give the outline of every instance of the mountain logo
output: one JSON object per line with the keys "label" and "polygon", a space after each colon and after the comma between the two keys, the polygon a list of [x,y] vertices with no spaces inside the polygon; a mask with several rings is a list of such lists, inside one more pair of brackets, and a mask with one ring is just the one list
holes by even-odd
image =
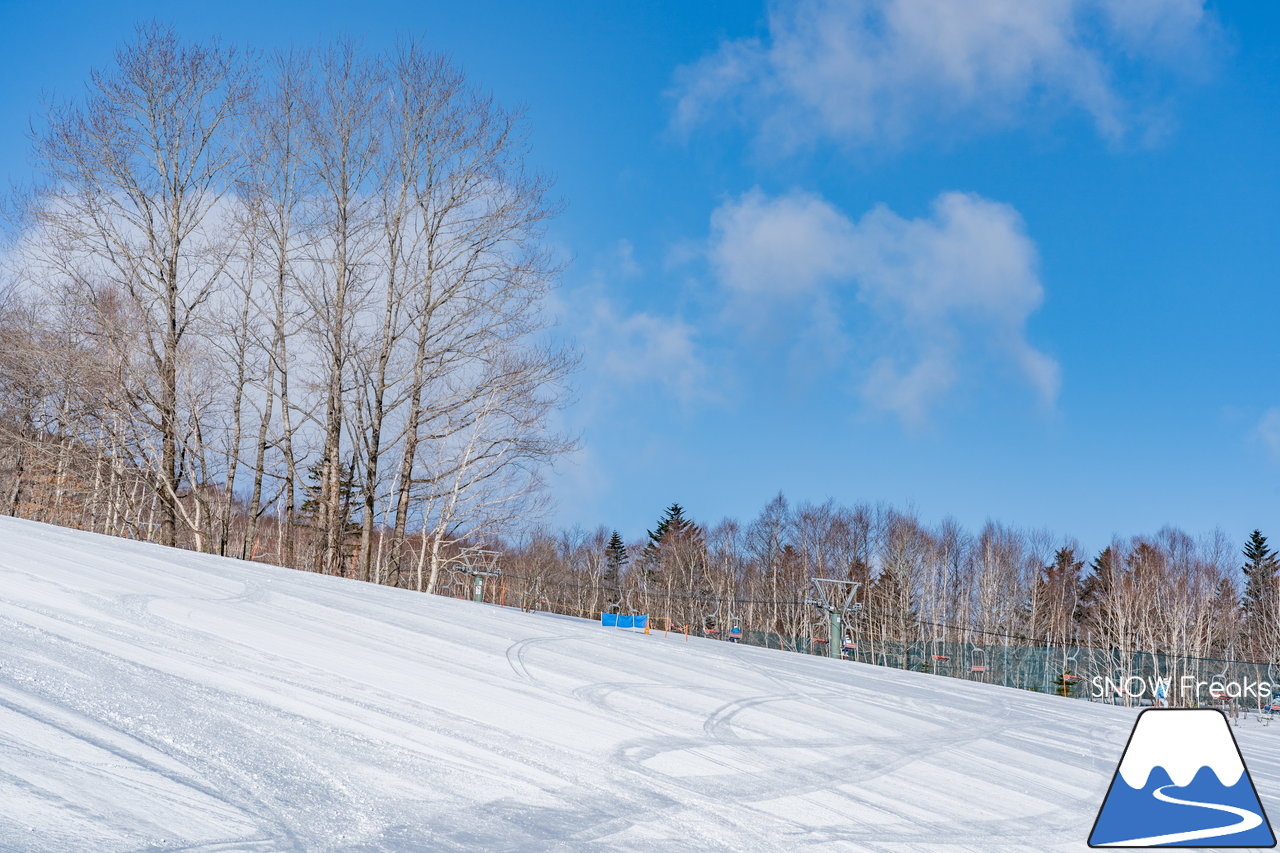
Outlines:
{"label": "mountain logo", "polygon": [[1217,709],[1177,709],[1151,708],[1140,712],[1087,842],[1090,847],[1274,847],[1277,842],[1225,715]]}

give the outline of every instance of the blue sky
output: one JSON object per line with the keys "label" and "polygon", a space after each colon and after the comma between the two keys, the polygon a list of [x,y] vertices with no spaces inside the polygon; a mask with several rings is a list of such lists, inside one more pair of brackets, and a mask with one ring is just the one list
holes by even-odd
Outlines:
{"label": "blue sky", "polygon": [[21,181],[29,174],[24,129],[45,94],[77,94],[90,68],[107,64],[136,21],[157,17],[194,39],[215,35],[264,50],[352,35],[374,50],[411,34],[449,55],[504,103],[527,106],[534,166],[551,174],[567,207],[548,237],[571,262],[555,307],[584,356],[574,404],[562,414],[565,428],[581,435],[583,449],[551,476],[557,524],[610,525],[635,538],[674,500],[700,520],[749,519],[780,489],[795,501],[894,502],[933,522],[950,515],[975,528],[989,518],[1078,537],[1087,547],[1173,523],[1197,534],[1220,527],[1239,542],[1255,525],[1280,537],[1280,387],[1276,383],[1280,198],[1280,7],[1268,1],[1202,5],[1194,0],[1057,0],[1043,3],[883,0],[843,3],[362,3],[358,12],[343,3],[0,3],[0,177]]}

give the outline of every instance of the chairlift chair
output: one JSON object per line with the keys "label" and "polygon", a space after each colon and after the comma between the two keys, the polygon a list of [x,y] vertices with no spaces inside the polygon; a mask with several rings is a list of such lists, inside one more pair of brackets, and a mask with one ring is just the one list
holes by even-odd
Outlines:
{"label": "chairlift chair", "polygon": [[1225,668],[1221,673],[1217,673],[1212,676],[1213,680],[1218,683],[1224,685],[1224,692],[1215,694],[1211,693],[1211,695],[1215,700],[1224,701],[1228,701],[1232,698],[1225,691],[1225,686],[1228,680],[1228,668]]}
{"label": "chairlift chair", "polygon": [[1063,662],[1063,669],[1062,678],[1064,682],[1074,684],[1082,681],[1081,677],[1072,671],[1078,668],[1077,663],[1080,649],[1076,646],[1069,655],[1064,655]]}
{"label": "chairlift chair", "polygon": [[720,632],[717,619],[720,607],[719,601],[717,602],[710,611],[702,616],[702,632],[704,636],[714,638],[718,637]]}
{"label": "chairlift chair", "polygon": [[938,643],[945,643],[945,640],[941,637],[936,637],[933,641],[933,652],[931,656],[934,661],[941,662],[950,662],[950,656],[938,652]]}
{"label": "chairlift chair", "polygon": [[[970,642],[970,672],[979,674],[987,672],[985,650],[974,643]],[[974,663],[974,654],[981,655],[981,663]]]}

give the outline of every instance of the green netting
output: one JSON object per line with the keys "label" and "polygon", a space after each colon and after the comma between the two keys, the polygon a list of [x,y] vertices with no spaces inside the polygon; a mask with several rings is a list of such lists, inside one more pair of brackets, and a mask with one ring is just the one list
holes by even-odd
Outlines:
{"label": "green netting", "polygon": [[[872,664],[1116,704],[1138,705],[1155,703],[1163,683],[1166,703],[1179,706],[1226,704],[1261,706],[1270,703],[1270,685],[1280,678],[1280,665],[1222,658],[1208,658],[1166,653],[1072,646],[991,645],[939,640],[932,642],[898,643],[887,642],[859,643],[856,648],[844,650],[844,658]],[[742,643],[807,654],[829,655],[828,644],[806,638],[759,631],[743,631]]]}

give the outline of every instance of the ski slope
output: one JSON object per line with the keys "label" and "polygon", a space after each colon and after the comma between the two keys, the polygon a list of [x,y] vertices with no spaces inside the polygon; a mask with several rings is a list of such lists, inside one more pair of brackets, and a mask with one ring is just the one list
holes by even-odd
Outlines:
{"label": "ski slope", "polygon": [[[0,851],[70,851],[812,850],[1082,850],[1136,715],[1133,711],[951,679],[676,636],[632,634],[573,619],[514,611],[0,518]],[[1280,730],[1251,725],[1236,732],[1265,808],[1280,817]]]}

